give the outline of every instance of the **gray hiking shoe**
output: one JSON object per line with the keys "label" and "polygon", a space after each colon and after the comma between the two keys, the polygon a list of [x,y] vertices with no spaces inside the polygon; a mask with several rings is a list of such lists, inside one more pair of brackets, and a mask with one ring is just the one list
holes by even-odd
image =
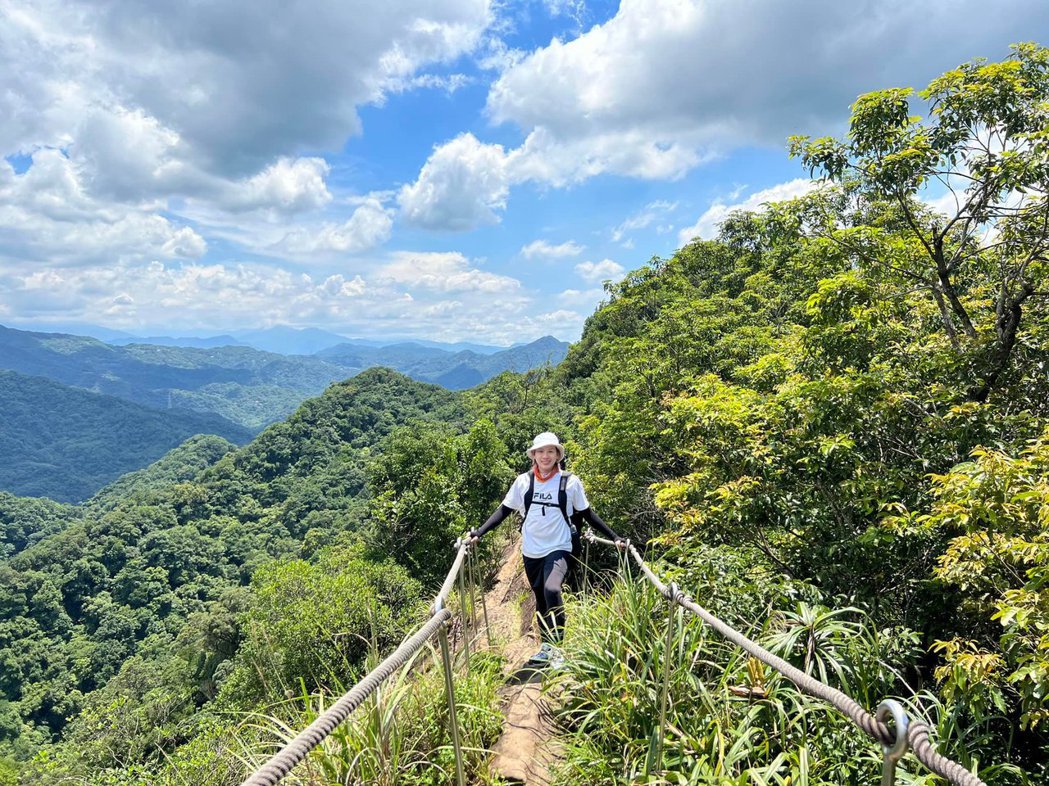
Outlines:
{"label": "gray hiking shoe", "polygon": [[539,666],[545,666],[549,665],[556,649],[548,643],[543,642],[538,652],[531,657],[527,663]]}
{"label": "gray hiking shoe", "polygon": [[559,669],[564,667],[566,663],[565,657],[561,649],[556,647],[551,647],[551,654],[548,663],[548,669]]}
{"label": "gray hiking shoe", "polygon": [[565,664],[565,657],[560,649],[548,643],[543,643],[539,651],[529,659],[528,663],[533,666],[538,667],[546,667],[550,669],[557,669],[562,668]]}

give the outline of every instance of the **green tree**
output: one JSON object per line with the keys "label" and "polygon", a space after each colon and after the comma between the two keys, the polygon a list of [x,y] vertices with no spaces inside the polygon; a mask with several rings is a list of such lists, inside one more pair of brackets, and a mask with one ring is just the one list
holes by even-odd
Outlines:
{"label": "green tree", "polygon": [[[934,504],[929,514],[899,517],[898,526],[936,529],[951,539],[939,558],[934,576],[958,592],[958,609],[968,620],[968,634],[938,643],[946,661],[937,672],[956,701],[983,711],[1007,708],[1003,690],[1021,707],[1020,721],[1028,727],[1049,725],[1049,551],[1049,430],[1016,456],[982,448],[974,451],[971,461],[960,464],[947,473],[933,477]],[[988,695],[997,695],[990,707],[981,704]]]}
{"label": "green tree", "polygon": [[[790,151],[813,171],[843,185],[867,220],[849,227],[823,220],[823,233],[865,264],[890,271],[909,285],[921,288],[935,301],[942,327],[953,348],[972,365],[969,398],[983,402],[1000,384],[1016,348],[1029,302],[1049,295],[1045,282],[1049,232],[1049,50],[1031,43],[1013,46],[1013,56],[1004,62],[972,61],[937,78],[917,96],[929,107],[925,118],[911,114],[914,90],[897,88],[865,94],[854,105],[847,139],[794,137]],[[942,187],[946,193],[934,212],[919,201],[930,187]]]}
{"label": "green tree", "polygon": [[314,563],[298,560],[274,562],[257,570],[252,582],[254,601],[244,617],[242,629],[246,639],[237,657],[237,671],[222,688],[224,700],[250,703],[258,699],[280,700],[287,689],[298,691],[304,682],[308,691],[349,684],[372,646],[385,653],[398,643],[413,620],[422,596],[420,583],[392,561],[375,562],[365,558],[361,549],[335,547],[322,551]]}

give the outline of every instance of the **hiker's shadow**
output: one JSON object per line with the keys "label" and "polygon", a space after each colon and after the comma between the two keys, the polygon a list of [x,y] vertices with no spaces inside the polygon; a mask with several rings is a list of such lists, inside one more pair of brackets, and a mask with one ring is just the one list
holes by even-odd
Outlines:
{"label": "hiker's shadow", "polygon": [[520,685],[541,682],[544,676],[545,667],[526,663],[511,674],[505,682],[509,685]]}

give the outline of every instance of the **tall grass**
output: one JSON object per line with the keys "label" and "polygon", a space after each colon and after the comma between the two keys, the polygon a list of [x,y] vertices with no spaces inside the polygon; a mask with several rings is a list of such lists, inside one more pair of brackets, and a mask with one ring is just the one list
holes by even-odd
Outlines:
{"label": "tall grass", "polygon": [[[724,640],[689,614],[676,610],[671,621],[667,603],[646,583],[628,579],[614,583],[608,595],[572,597],[565,646],[568,663],[559,680],[560,712],[566,756],[558,784],[775,784],[779,786],[835,786],[881,782],[881,749],[837,710],[798,691],[794,685]],[[904,631],[876,631],[858,609],[836,609],[802,603],[766,616],[749,635],[814,676],[844,690],[870,708],[896,692],[908,697],[912,717],[933,721],[933,728],[950,715],[930,694],[913,695],[900,677],[905,666],[920,654],[913,636]],[[898,770],[897,783],[925,786],[943,783],[908,756]],[[661,687],[667,660],[671,663],[662,761],[656,756]],[[1014,766],[980,770],[988,783],[1023,784],[1029,781]],[[939,743],[946,754],[957,753],[957,732],[941,723]],[[673,625],[667,652],[667,624]]]}
{"label": "tall grass", "polygon": [[[407,666],[384,683],[346,722],[342,724],[283,782],[297,786],[348,786],[353,783],[373,786],[437,786],[455,783],[455,763],[448,722],[448,709],[439,653],[424,647]],[[481,784],[492,782],[487,770],[488,752],[502,730],[497,693],[501,678],[501,658],[488,652],[475,652],[471,658],[469,671],[459,668],[455,676],[457,707],[466,773],[470,783]],[[269,753],[284,745],[326,709],[330,696],[300,696],[268,711],[250,716],[242,726],[242,739],[263,740]],[[254,767],[267,758],[256,743],[245,763]]]}
{"label": "tall grass", "polygon": [[[373,786],[438,786],[456,783],[454,755],[450,735],[444,678],[439,651],[433,646],[421,649],[406,666],[390,677],[340,726],[281,782],[290,786],[344,786],[362,784]],[[236,786],[318,717],[351,686],[336,683],[331,694],[311,694],[303,692],[250,713],[212,717],[213,723],[170,757],[163,768],[146,778],[114,781],[112,786]],[[487,770],[490,749],[501,732],[502,722],[497,691],[502,682],[502,659],[492,652],[473,652],[467,671],[461,653],[454,668],[457,711],[467,779],[472,784],[494,783]],[[363,670],[372,670],[380,658],[373,652]]]}

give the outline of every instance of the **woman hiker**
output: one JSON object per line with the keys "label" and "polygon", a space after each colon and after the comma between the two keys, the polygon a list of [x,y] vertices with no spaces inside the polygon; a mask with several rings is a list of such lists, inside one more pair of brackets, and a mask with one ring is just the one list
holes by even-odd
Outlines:
{"label": "woman hiker", "polygon": [[539,665],[559,665],[564,660],[556,646],[561,641],[565,622],[562,587],[568,573],[572,549],[572,526],[570,521],[574,514],[600,531],[622,549],[627,543],[610,529],[591,507],[579,477],[560,471],[565,452],[554,432],[543,432],[535,437],[527,453],[532,462],[531,470],[518,476],[511,486],[500,506],[480,528],[470,530],[468,537],[473,543],[515,511],[523,515],[522,550],[525,573],[534,595],[542,645],[529,662]]}

